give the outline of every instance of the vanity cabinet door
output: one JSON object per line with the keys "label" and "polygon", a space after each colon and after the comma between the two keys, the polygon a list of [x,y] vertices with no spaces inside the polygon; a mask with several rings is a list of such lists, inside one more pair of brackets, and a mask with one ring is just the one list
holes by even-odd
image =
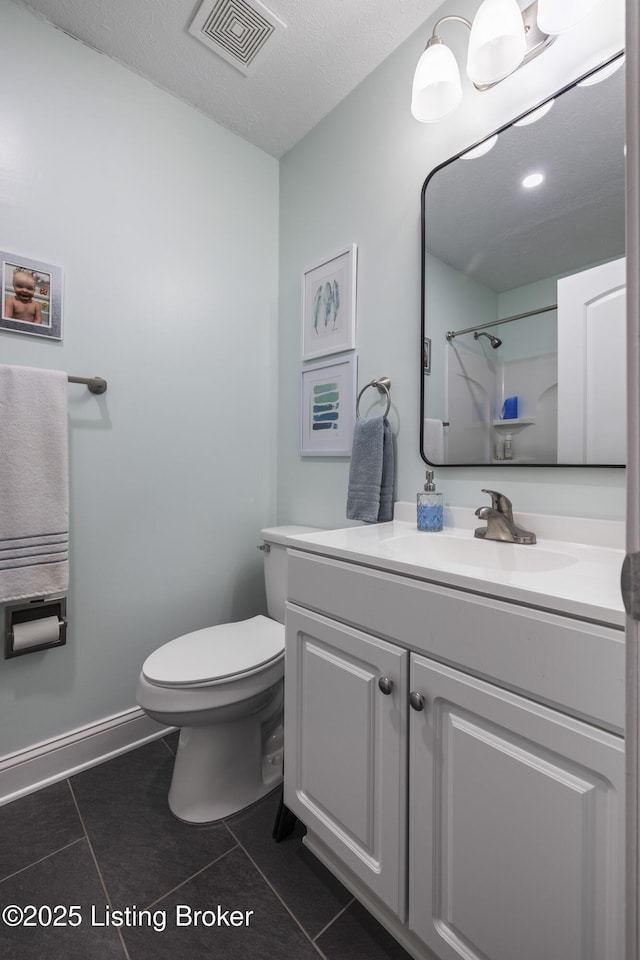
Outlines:
{"label": "vanity cabinet door", "polygon": [[623,960],[623,843],[624,759],[622,739],[421,656],[412,655],[410,689],[424,696],[424,710],[410,710],[409,889],[409,926],[443,960]]}
{"label": "vanity cabinet door", "polygon": [[400,918],[404,920],[406,857],[406,750],[408,653],[391,644],[288,604],[286,619],[285,698],[285,803],[305,825]]}

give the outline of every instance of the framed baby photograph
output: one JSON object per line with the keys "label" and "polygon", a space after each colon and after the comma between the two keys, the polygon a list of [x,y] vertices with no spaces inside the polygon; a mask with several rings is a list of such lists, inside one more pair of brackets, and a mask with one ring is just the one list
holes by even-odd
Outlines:
{"label": "framed baby photograph", "polygon": [[0,264],[2,285],[1,298],[2,312],[0,318],[0,330],[61,340],[62,336],[62,271],[60,267],[0,250]]}
{"label": "framed baby photograph", "polygon": [[302,361],[356,349],[356,284],[357,248],[354,243],[322,262],[304,271],[302,287]]}
{"label": "framed baby photograph", "polygon": [[356,362],[354,355],[333,361],[316,363],[303,367],[301,374],[300,391],[300,452],[302,456],[350,456],[355,422]]}

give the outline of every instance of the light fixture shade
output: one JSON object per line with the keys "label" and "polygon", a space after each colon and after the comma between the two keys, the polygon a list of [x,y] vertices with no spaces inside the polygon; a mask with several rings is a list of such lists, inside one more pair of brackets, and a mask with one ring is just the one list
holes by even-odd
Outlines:
{"label": "light fixture shade", "polygon": [[617,70],[621,68],[625,62],[625,56],[621,55],[613,61],[592,73],[577,83],[577,86],[582,88],[595,85],[605,80],[614,74]]}
{"label": "light fixture shade", "polygon": [[414,118],[422,122],[434,122],[444,118],[456,108],[462,99],[462,90],[459,69],[453,53],[447,46],[440,42],[429,45],[418,62],[414,76],[412,93],[411,110]]}
{"label": "light fixture shade", "polygon": [[540,30],[548,34],[559,34],[575,26],[580,20],[584,19],[600,0],[538,0],[537,19],[537,24]]}
{"label": "light fixture shade", "polygon": [[460,156],[461,160],[476,159],[485,155],[494,147],[498,140],[498,134],[496,133],[479,144],[475,147],[469,150]]}
{"label": "light fixture shade", "polygon": [[527,126],[541,119],[550,111],[556,99],[552,98],[546,102],[546,103],[524,115],[521,119],[514,121],[513,126],[516,127],[520,127]]}
{"label": "light fixture shade", "polygon": [[467,61],[467,74],[475,84],[489,84],[497,82],[507,76],[519,66],[526,53],[525,27],[521,12],[516,0],[483,0],[472,25]]}

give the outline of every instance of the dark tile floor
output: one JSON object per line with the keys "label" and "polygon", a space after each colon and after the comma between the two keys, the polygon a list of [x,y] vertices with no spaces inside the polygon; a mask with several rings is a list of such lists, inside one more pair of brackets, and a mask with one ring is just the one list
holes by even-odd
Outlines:
{"label": "dark tile floor", "polygon": [[[172,734],[0,808],[0,960],[232,960],[319,960],[410,960],[408,955],[301,843],[303,829],[299,823],[288,839],[276,844],[271,835],[278,803],[275,793],[240,814],[211,826],[195,827],[178,822],[168,810],[167,799],[176,740]],[[23,910],[21,925],[11,926],[19,912]]]}

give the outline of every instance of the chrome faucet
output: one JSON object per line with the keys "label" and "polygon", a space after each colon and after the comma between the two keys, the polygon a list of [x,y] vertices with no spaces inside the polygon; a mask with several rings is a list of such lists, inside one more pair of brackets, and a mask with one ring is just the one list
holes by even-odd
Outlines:
{"label": "chrome faucet", "polygon": [[478,508],[474,514],[480,518],[487,521],[487,527],[476,528],[474,537],[483,539],[526,544],[536,544],[536,534],[524,530],[515,523],[513,516],[512,504],[505,495],[497,491],[483,489],[482,492],[489,494],[492,502],[491,507],[485,506]]}

